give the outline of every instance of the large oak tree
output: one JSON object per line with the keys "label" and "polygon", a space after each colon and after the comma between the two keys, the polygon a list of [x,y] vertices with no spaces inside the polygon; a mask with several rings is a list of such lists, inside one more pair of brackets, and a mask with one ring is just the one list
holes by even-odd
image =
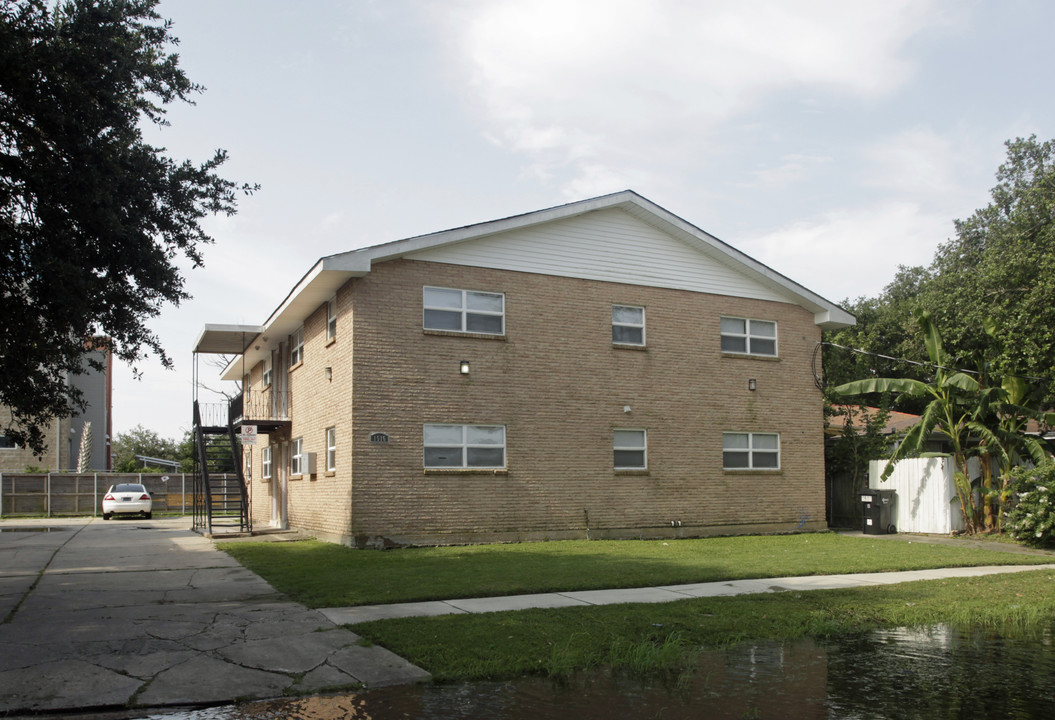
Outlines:
{"label": "large oak tree", "polygon": [[167,303],[178,304],[189,297],[176,262],[185,256],[195,268],[202,263],[201,246],[212,241],[199,224],[209,214],[234,214],[237,193],[254,189],[222,178],[216,172],[227,156],[221,149],[203,163],[176,160],[144,141],[143,126],[165,125],[166,106],[177,101],[189,102],[204,89],[190,81],[179,66],[171,24],[155,12],[156,0],[0,0],[0,404],[11,408],[12,422],[0,432],[41,452],[45,447],[43,429],[56,417],[68,416],[84,403],[66,379],[85,370],[86,349],[101,345],[129,364],[152,354],[171,365],[160,340],[145,324]]}

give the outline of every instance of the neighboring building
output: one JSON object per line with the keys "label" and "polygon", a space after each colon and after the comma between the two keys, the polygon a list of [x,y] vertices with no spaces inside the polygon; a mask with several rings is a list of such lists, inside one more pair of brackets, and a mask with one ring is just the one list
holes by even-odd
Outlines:
{"label": "neighboring building", "polygon": [[103,471],[111,469],[110,436],[112,429],[112,355],[107,351],[92,350],[90,356],[104,365],[102,372],[91,368],[86,358],[82,365],[85,369],[84,373],[70,376],[69,381],[75,387],[80,389],[86,402],[85,410],[80,414],[53,421],[45,434],[48,448],[43,456],[35,456],[31,450],[17,445],[3,433],[2,428],[10,424],[11,414],[8,407],[0,405],[0,471],[24,472],[28,467],[52,472],[75,471],[78,466],[82,431],[86,422],[91,422],[92,447],[89,469]]}
{"label": "neighboring building", "polygon": [[822,396],[810,367],[823,329],[850,326],[851,314],[633,192],[626,191],[554,208],[325,257],[315,264],[262,326],[205,326],[194,352],[235,352],[223,378],[244,382],[233,424],[256,424],[261,434],[247,457],[255,524],[298,527],[326,539],[365,547],[572,538],[684,536],[826,529]]}

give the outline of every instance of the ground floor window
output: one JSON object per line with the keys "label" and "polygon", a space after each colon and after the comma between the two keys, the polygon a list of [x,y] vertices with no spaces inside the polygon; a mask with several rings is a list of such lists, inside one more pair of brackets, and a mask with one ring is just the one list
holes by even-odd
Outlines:
{"label": "ground floor window", "polygon": [[423,451],[425,468],[478,468],[499,469],[505,467],[505,427],[500,425],[425,424],[423,430]]}
{"label": "ground floor window", "polygon": [[760,469],[771,470],[780,468],[780,438],[778,433],[758,433],[728,432],[723,434],[723,468],[735,470],[750,469]]}
{"label": "ground floor window", "polygon": [[613,441],[614,469],[647,469],[647,431],[643,429],[615,429]]}
{"label": "ground floor window", "polygon": [[290,474],[295,476],[303,474],[304,467],[303,446],[303,438],[297,438],[292,441],[290,456]]}
{"label": "ground floor window", "polygon": [[270,479],[272,476],[272,448],[269,446],[262,448],[261,453],[262,458],[261,465],[262,479]]}
{"label": "ground floor window", "polygon": [[327,449],[326,460],[326,467],[327,471],[334,471],[336,467],[336,427],[331,427],[326,429],[326,445]]}

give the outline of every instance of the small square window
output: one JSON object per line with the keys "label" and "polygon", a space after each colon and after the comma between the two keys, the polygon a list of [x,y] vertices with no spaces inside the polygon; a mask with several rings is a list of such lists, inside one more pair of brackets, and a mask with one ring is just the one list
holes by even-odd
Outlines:
{"label": "small square window", "polygon": [[613,344],[645,345],[645,312],[643,307],[632,306],[612,305],[612,340]]}
{"label": "small square window", "polygon": [[647,431],[642,429],[616,429],[613,435],[613,445],[614,469],[647,469]]}

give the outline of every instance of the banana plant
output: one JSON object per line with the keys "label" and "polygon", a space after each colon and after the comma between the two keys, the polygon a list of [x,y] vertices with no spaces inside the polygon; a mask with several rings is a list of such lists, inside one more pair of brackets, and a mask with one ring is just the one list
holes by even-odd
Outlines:
{"label": "banana plant", "polygon": [[971,374],[951,368],[950,358],[943,347],[941,337],[928,312],[918,312],[917,316],[931,364],[935,367],[935,374],[929,382],[906,378],[872,378],[845,383],[833,389],[834,393],[848,396],[878,393],[893,393],[929,399],[918,421],[899,439],[883,471],[881,479],[886,480],[893,471],[895,464],[906,457],[922,457],[943,456],[947,453],[926,452],[926,446],[935,432],[941,433],[949,444],[955,465],[954,483],[963,515],[966,530],[972,534],[979,528],[980,514],[968,470],[972,434],[976,429],[979,416],[988,406],[991,398],[977,378]]}

